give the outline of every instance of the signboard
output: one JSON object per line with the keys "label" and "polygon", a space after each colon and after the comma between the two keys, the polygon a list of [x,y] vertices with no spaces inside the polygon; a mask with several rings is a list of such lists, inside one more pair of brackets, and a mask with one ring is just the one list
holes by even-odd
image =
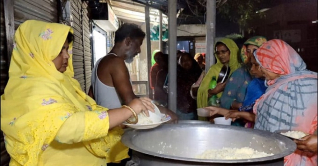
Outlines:
{"label": "signboard", "polygon": [[113,25],[116,30],[118,29],[119,25],[118,19],[117,18],[109,4],[107,4],[108,8],[108,21]]}
{"label": "signboard", "polygon": [[200,43],[196,42],[195,44],[195,48],[197,49],[201,48],[200,49],[204,48],[203,49],[207,48],[206,47],[206,43]]}

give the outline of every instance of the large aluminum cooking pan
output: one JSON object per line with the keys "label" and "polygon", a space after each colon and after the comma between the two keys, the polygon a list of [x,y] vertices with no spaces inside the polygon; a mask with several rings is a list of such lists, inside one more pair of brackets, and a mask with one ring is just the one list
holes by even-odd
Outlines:
{"label": "large aluminum cooking pan", "polygon": [[[122,137],[122,142],[127,146],[133,150],[133,155],[139,155],[139,162],[146,158],[150,158],[147,164],[140,164],[143,165],[159,165],[149,163],[159,159],[163,165],[172,165],[177,162],[184,163],[191,163],[194,165],[202,165],[231,164],[249,165],[253,163],[271,163],[265,161],[276,161],[273,163],[283,163],[283,157],[288,155],[295,151],[296,145],[293,141],[279,134],[247,128],[232,126],[218,125],[206,123],[179,123],[177,124],[165,124],[156,128],[148,130],[127,130]],[[250,159],[228,160],[200,159],[195,157],[207,150],[224,148],[222,147],[235,148],[250,147],[258,151],[275,154],[267,157]]]}

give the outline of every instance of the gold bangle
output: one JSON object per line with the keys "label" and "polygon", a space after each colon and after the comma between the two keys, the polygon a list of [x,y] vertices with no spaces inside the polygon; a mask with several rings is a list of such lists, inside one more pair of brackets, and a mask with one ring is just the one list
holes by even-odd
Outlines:
{"label": "gold bangle", "polygon": [[126,108],[132,112],[134,117],[134,121],[128,120],[133,118],[131,118],[131,117],[126,120],[126,122],[130,124],[134,124],[138,123],[138,117],[136,113],[131,107],[126,105],[122,105],[122,108]]}

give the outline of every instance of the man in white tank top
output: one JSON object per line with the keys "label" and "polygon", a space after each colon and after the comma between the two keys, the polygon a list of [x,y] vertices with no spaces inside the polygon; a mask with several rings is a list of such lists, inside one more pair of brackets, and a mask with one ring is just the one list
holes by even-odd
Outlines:
{"label": "man in white tank top", "polygon": [[[101,105],[110,109],[115,108],[121,107],[121,105],[126,104],[138,97],[134,94],[130,80],[129,72],[126,66],[125,61],[128,63],[131,63],[136,55],[141,52],[140,47],[141,46],[145,36],[145,33],[137,25],[125,23],[115,32],[115,44],[111,51],[104,57],[99,60],[96,64],[92,72],[92,85],[89,91],[89,95],[96,100],[97,104]],[[173,120],[177,120],[177,116],[170,110],[164,107],[158,106],[161,112],[170,115]]]}
{"label": "man in white tank top", "polygon": [[[131,63],[136,55],[141,52],[140,46],[141,46],[145,36],[145,33],[137,25],[133,24],[129,24],[125,23],[115,33],[115,44],[111,51],[105,56],[99,60],[97,62],[92,72],[91,82],[92,84],[89,91],[89,95],[96,100],[97,104],[101,105],[109,109],[122,107],[120,105],[125,105],[137,97],[134,93],[132,87],[130,80],[129,72],[125,63]],[[158,106],[161,112],[170,115],[173,120],[177,120],[177,116],[171,111],[163,107]],[[107,164],[110,166],[115,166],[124,165],[127,161],[127,159],[118,164],[114,163]]]}

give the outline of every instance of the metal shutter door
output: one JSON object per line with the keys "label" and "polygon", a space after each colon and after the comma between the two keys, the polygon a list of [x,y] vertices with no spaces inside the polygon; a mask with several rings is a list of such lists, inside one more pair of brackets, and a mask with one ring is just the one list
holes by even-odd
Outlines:
{"label": "metal shutter door", "polygon": [[14,9],[15,29],[19,28],[17,27],[26,20],[32,19],[35,20],[39,20],[49,22],[58,22],[57,1],[55,0],[14,0]]}
{"label": "metal shutter door", "polygon": [[0,2],[1,14],[1,48],[1,54],[0,58],[1,68],[1,85],[0,83],[1,94],[3,94],[4,90],[5,87],[8,79],[8,69],[7,65],[8,65],[6,48],[6,40],[5,23],[4,16],[3,1]]}
{"label": "metal shutter door", "polygon": [[80,83],[82,90],[86,91],[85,90],[85,85],[84,66],[84,56],[83,39],[82,32],[83,34],[82,25],[82,10],[81,6],[82,4],[80,0],[71,0],[70,3],[70,9],[71,17],[70,15],[71,26],[73,27],[74,31],[74,38],[73,51],[72,49],[73,55],[73,56],[74,78]]}
{"label": "metal shutter door", "polygon": [[[8,79],[8,75],[7,60],[6,54],[7,56],[6,47],[6,38],[5,33],[6,35],[5,28],[4,11],[3,4],[3,0],[1,0],[0,4],[1,16],[1,30],[1,51],[0,55],[1,67],[1,95],[2,95]],[[1,160],[0,165],[3,166],[8,166],[9,160],[10,162],[10,157],[6,151],[5,146],[4,139],[2,131],[1,132],[0,140],[1,154]]]}
{"label": "metal shutter door", "polygon": [[91,84],[91,75],[92,65],[91,67],[92,61],[91,45],[90,40],[90,30],[88,14],[87,8],[87,4],[84,2],[82,6],[83,8],[83,15],[82,19],[83,29],[83,33],[84,51],[84,57],[85,75],[85,79],[86,91],[87,93]]}

